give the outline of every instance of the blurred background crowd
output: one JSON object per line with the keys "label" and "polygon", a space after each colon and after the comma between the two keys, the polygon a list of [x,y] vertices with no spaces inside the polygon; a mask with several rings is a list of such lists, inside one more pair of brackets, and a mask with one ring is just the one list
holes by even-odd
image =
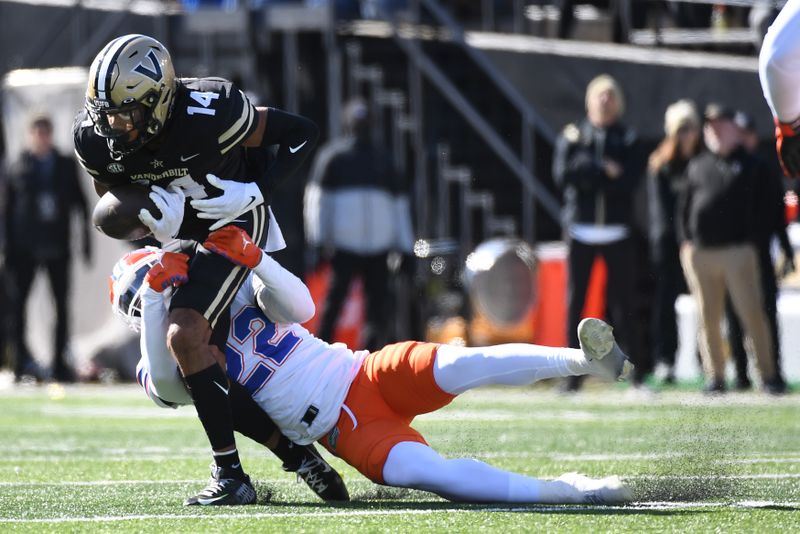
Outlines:
{"label": "blurred background crowd", "polygon": [[[179,77],[218,75],[235,81],[255,102],[306,115],[320,124],[324,139],[311,163],[274,196],[273,208],[289,247],[275,257],[307,282],[317,302],[317,315],[308,326],[322,338],[373,350],[396,339],[418,339],[475,345],[515,341],[577,346],[576,327],[583,316],[607,317],[636,366],[631,391],[647,396],[660,387],[698,387],[711,394],[756,388],[777,396],[800,377],[800,351],[790,324],[800,319],[800,284],[794,281],[798,184],[782,176],[774,150],[771,116],[759,89],[756,56],[764,33],[784,2],[777,0],[310,0],[60,1],[46,2],[0,1],[0,73],[3,77],[0,199],[0,359],[8,382],[131,380],[138,355],[138,341],[113,320],[104,294],[109,268],[130,245],[114,241],[89,228],[94,199],[90,177],[79,172],[72,157],[71,120],[82,103],[87,64],[105,42],[125,32],[150,34],[170,48]],[[559,385],[567,393],[581,389],[580,380]]]}

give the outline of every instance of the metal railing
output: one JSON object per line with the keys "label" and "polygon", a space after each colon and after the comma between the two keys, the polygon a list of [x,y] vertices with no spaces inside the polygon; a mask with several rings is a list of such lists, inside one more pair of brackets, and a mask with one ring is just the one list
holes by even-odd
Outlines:
{"label": "metal railing", "polygon": [[[417,226],[418,234],[425,237],[424,242],[433,248],[445,243],[449,254],[456,254],[462,261],[478,240],[473,229],[473,212],[478,209],[481,216],[481,240],[498,235],[511,236],[516,234],[518,226],[512,217],[496,215],[494,195],[491,191],[475,191],[472,187],[474,173],[469,166],[451,164],[449,144],[439,141],[437,148],[436,182],[436,217],[432,225],[422,224]],[[422,117],[413,117],[405,108],[409,102],[402,90],[385,87],[383,68],[376,65],[365,65],[362,61],[360,43],[350,42],[345,45],[348,66],[347,86],[350,97],[362,95],[361,86],[366,85],[366,98],[373,118],[372,129],[374,141],[384,143],[385,131],[384,110],[388,110],[391,116],[389,136],[393,154],[393,163],[398,172],[404,173],[406,169],[407,136],[420,137]],[[415,191],[415,205],[417,209],[428,200],[428,191]],[[458,206],[457,233],[453,225],[452,209],[454,205]],[[451,195],[454,187],[457,191],[456,196]]]}
{"label": "metal railing", "polygon": [[519,181],[522,187],[522,236],[529,242],[534,242],[534,229],[535,209],[537,200],[554,220],[559,221],[560,203],[544,186],[536,176],[534,170],[535,153],[534,136],[537,132],[552,144],[556,134],[541,118],[532,105],[519,92],[494,66],[484,54],[467,43],[462,29],[440,4],[434,0],[412,0],[411,5],[411,21],[418,26],[421,19],[421,9],[423,5],[439,24],[446,28],[451,41],[462,49],[481,72],[488,77],[497,89],[518,112],[521,119],[520,152],[515,152],[497,131],[465,96],[459,88],[449,80],[443,71],[422,49],[418,35],[414,32],[400,32],[400,22],[391,17],[386,16],[393,28],[393,38],[409,60],[411,86],[412,107],[421,107],[413,105],[415,90],[413,86],[417,77],[423,77],[436,88],[440,95],[445,98]]}

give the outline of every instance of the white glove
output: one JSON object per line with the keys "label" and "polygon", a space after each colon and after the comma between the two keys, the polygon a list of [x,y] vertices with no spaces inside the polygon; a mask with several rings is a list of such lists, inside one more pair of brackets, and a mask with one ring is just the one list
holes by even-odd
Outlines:
{"label": "white glove", "polygon": [[206,174],[207,181],[213,186],[222,190],[223,194],[214,198],[191,201],[191,206],[198,210],[197,217],[203,219],[219,219],[209,229],[213,231],[227,225],[239,216],[251,210],[265,201],[257,184],[251,182],[245,183],[222,179],[212,174]]}
{"label": "white glove", "polygon": [[156,220],[148,210],[142,209],[139,213],[139,219],[152,231],[153,235],[159,242],[164,243],[170,241],[177,235],[183,219],[185,196],[182,190],[178,186],[170,185],[167,190],[153,185],[149,196],[160,212],[162,216],[160,220]]}

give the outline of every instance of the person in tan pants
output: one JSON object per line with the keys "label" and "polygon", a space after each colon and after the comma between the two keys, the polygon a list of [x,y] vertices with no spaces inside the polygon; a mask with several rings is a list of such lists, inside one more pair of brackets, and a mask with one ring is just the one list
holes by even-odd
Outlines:
{"label": "person in tan pants", "polygon": [[682,237],[681,262],[690,290],[698,305],[700,320],[700,351],[707,383],[704,391],[710,393],[725,392],[725,359],[721,329],[726,292],[730,293],[734,308],[752,342],[757,364],[765,389],[769,392],[776,379],[773,354],[774,341],[771,337],[764,308],[757,255],[755,247],[756,218],[761,200],[759,181],[765,174],[758,159],[751,156],[740,146],[740,131],[733,121],[734,111],[712,103],[706,110],[703,134],[708,150],[693,158],[687,169],[687,187],[681,200],[679,230]]}
{"label": "person in tan pants", "polygon": [[700,349],[705,375],[710,379],[709,388],[718,391],[724,389],[724,376],[726,360],[724,356],[723,341],[720,324],[724,315],[726,290],[730,292],[735,311],[752,341],[761,378],[774,376],[774,365],[772,357],[773,345],[762,303],[763,297],[759,281],[759,268],[755,249],[750,243],[725,247],[703,248],[689,243],[681,249],[681,261],[691,291],[697,302],[701,320]]}

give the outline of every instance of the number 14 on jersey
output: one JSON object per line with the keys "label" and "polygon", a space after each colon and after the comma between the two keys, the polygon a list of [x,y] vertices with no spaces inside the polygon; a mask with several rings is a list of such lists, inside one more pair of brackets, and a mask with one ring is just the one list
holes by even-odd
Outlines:
{"label": "number 14 on jersey", "polygon": [[189,115],[202,114],[211,116],[215,115],[215,110],[211,107],[212,101],[219,98],[219,94],[214,92],[191,91],[190,96],[194,101],[201,105],[199,106],[187,106],[186,110]]}

